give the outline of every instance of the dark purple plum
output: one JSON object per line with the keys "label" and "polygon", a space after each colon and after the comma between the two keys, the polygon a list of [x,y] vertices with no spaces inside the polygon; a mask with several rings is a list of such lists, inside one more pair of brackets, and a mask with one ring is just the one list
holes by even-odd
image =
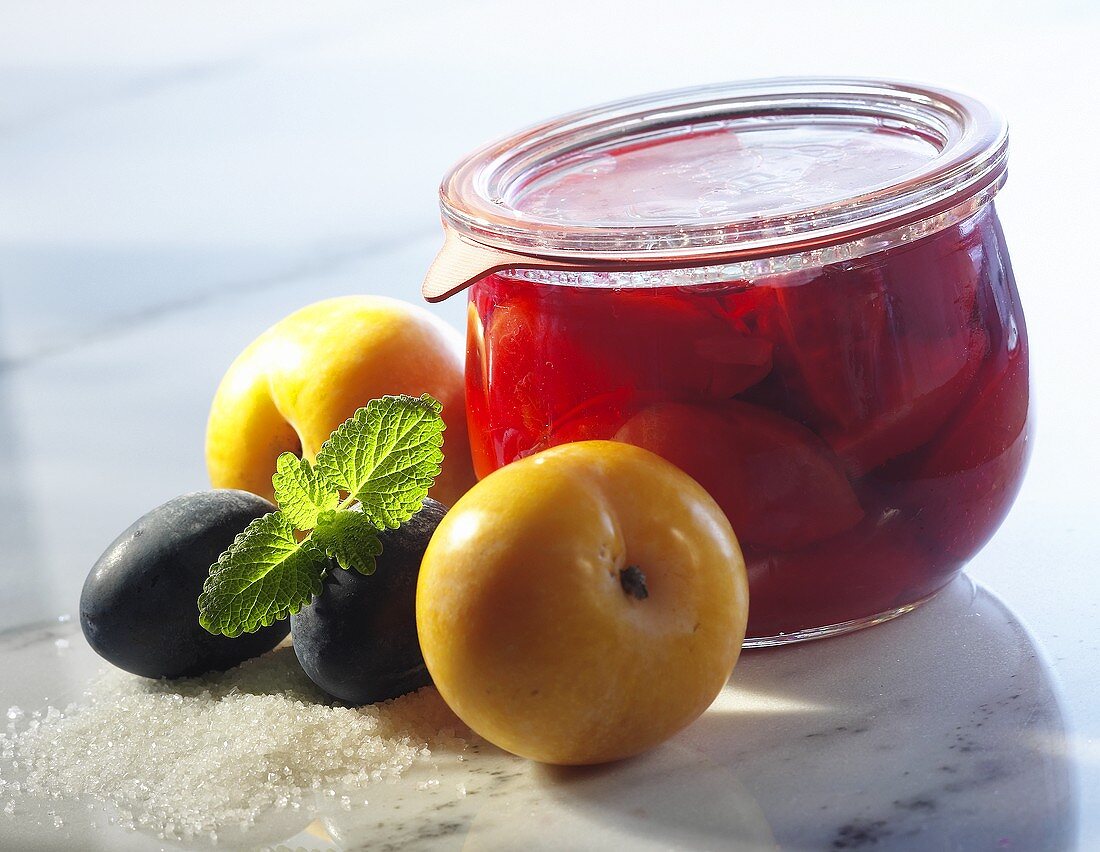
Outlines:
{"label": "dark purple plum", "polygon": [[319,597],[290,619],[295,651],[305,672],[323,691],[349,704],[367,704],[399,696],[431,683],[417,637],[415,614],[416,587],[421,560],[431,537],[447,508],[429,497],[419,512],[398,529],[380,532],[383,549],[374,574],[367,576],[333,565]]}
{"label": "dark purple plum", "polygon": [[84,585],[80,600],[80,622],[87,641],[100,656],[121,669],[150,678],[176,678],[231,668],[274,647],[288,634],[289,624],[285,621],[233,639],[209,633],[199,625],[197,602],[210,567],[249,522],[277,508],[254,494],[236,490],[212,490],[181,495],[147,513],[121,534],[98,559]]}

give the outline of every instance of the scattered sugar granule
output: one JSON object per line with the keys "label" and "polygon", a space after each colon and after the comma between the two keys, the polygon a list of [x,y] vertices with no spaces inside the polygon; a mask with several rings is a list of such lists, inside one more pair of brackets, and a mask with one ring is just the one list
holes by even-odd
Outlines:
{"label": "scattered sugar granule", "polygon": [[341,801],[367,784],[394,780],[436,751],[462,751],[470,735],[431,686],[389,702],[354,709],[332,702],[307,679],[290,647],[282,647],[230,671],[175,681],[152,681],[117,671],[108,672],[86,692],[82,701],[63,710],[52,707],[27,719],[18,707],[8,709],[8,732],[0,735],[0,779],[5,781],[2,797],[91,798],[115,806],[120,825],[148,827],[166,838],[186,840],[214,836],[221,826],[250,826],[269,808],[299,809],[321,790],[328,798],[340,791]]}

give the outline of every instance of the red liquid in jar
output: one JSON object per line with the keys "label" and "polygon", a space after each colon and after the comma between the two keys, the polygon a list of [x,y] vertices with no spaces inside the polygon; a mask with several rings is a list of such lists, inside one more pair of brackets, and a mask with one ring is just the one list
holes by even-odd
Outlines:
{"label": "red liquid in jar", "polygon": [[866,619],[921,600],[948,582],[997,529],[1018,491],[1028,452],[1028,359],[1024,323],[999,224],[991,203],[965,221],[908,244],[819,270],[695,287],[584,288],[490,276],[472,287],[467,369],[467,403],[474,462],[479,475],[558,443],[610,438],[644,446],[668,458],[698,480],[725,510],[744,550],[750,582],[749,638],[771,637]]}

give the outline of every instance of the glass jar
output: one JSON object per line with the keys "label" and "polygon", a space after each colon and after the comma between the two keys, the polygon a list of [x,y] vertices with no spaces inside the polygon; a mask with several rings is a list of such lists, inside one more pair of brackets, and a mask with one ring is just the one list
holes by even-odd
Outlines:
{"label": "glass jar", "polygon": [[750,580],[749,646],[797,641],[867,626],[910,610],[950,581],[998,528],[1019,489],[1030,445],[1027,335],[1005,244],[992,200],[1005,178],[1007,127],[995,113],[972,99],[938,89],[876,80],[766,80],[649,96],[564,116],[479,150],[453,168],[441,188],[447,243],[424,285],[433,301],[469,285],[467,403],[472,451],[478,476],[555,444],[592,439],[628,441],[663,455],[699,481],[726,512],[744,550]]}

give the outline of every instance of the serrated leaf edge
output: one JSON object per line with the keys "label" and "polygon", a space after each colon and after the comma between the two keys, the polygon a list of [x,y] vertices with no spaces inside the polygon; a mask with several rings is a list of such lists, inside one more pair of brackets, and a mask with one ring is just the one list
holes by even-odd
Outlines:
{"label": "serrated leaf edge", "polygon": [[[377,571],[377,557],[381,555],[384,549],[380,538],[375,534],[374,539],[378,549],[370,553],[372,566],[370,571],[363,571],[355,566],[344,565],[340,558],[340,553],[336,552],[331,545],[321,541],[318,545],[328,559],[337,565],[342,570],[354,570],[362,576],[371,576]],[[322,517],[331,513],[334,516],[342,513],[336,510],[327,510],[318,515],[318,529],[323,529]],[[361,515],[375,533],[381,532],[367,515]]]}
{"label": "serrated leaf edge", "polygon": [[[339,436],[342,440],[341,430],[355,425],[364,425],[374,410],[393,401],[407,403],[441,416],[443,404],[426,392],[418,397],[405,394],[387,395],[371,400],[337,427],[319,449],[314,464],[316,470],[327,466],[326,448],[331,454],[330,442]],[[445,457],[441,449],[444,444],[444,433],[447,424],[440,418],[439,430],[423,443],[429,443],[437,449],[437,457],[430,458],[431,470],[416,478],[415,482],[419,489],[429,490],[440,473]],[[363,512],[378,529],[397,529],[423,506],[425,495],[418,498],[412,496],[396,504],[397,514],[404,517],[393,522],[380,518],[369,512]],[[323,475],[333,484],[332,472],[326,469]],[[363,501],[358,493],[352,495],[362,505]],[[341,483],[339,487],[344,488],[345,484]]]}
{"label": "serrated leaf edge", "polygon": [[291,452],[283,452],[276,458],[276,470],[272,477],[272,484],[276,500],[284,515],[296,529],[309,529],[313,527],[307,523],[299,523],[298,512],[285,507],[279,496],[280,489],[278,482],[284,478],[292,478],[297,485],[300,478],[313,479],[321,486],[332,491],[331,498],[333,505],[323,509],[314,501],[308,486],[303,486],[303,490],[306,494],[305,502],[316,510],[315,517],[319,512],[337,508],[339,501],[339,495],[337,487],[328,481],[323,471],[315,465]]}
{"label": "serrated leaf edge", "polygon": [[[253,621],[244,618],[244,624],[255,624],[251,627],[242,627],[236,631],[227,632],[213,628],[212,623],[203,610],[204,599],[209,600],[208,596],[214,593],[219,579],[216,569],[231,558],[235,549],[247,537],[253,525],[281,513],[277,511],[267,513],[251,521],[241,532],[236,535],[230,545],[219,556],[216,562],[212,564],[203,585],[203,592],[198,596],[199,625],[212,634],[234,639],[245,633],[253,633],[296,614],[322,592],[323,580],[327,571],[322,571],[310,581],[310,601],[285,604],[269,612],[269,617],[259,616]],[[300,543],[303,548],[309,546],[309,540]],[[312,546],[324,555],[323,549]]]}

